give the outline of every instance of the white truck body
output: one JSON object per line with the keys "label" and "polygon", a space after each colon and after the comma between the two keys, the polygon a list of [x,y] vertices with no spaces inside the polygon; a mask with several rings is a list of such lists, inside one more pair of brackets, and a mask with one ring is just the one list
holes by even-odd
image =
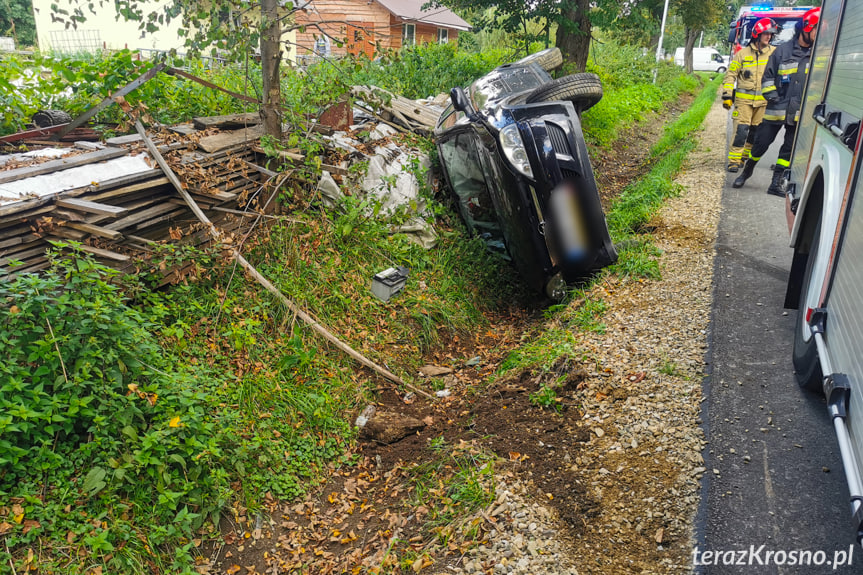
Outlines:
{"label": "white truck body", "polygon": [[[693,71],[726,72],[729,61],[728,57],[721,54],[714,48],[693,48]],[[675,49],[674,60],[675,64],[679,66],[684,66],[685,47],[679,47]]]}
{"label": "white truck body", "polygon": [[[863,175],[860,122],[863,117],[863,11],[850,0],[824,0],[819,29],[813,53],[790,166],[786,171],[788,216],[794,255],[786,299],[786,307],[799,308],[793,356],[800,385],[825,391],[837,436],[852,499],[851,505],[859,542],[863,537],[863,467],[859,467],[863,459]],[[807,382],[808,364],[821,368]]]}

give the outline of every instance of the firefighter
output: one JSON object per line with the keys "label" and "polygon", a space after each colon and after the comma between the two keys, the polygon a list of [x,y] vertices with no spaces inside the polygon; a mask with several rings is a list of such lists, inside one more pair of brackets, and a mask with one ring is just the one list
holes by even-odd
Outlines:
{"label": "firefighter", "polygon": [[754,141],[757,127],[761,122],[767,103],[761,93],[762,78],[770,55],[777,49],[770,44],[778,29],[776,24],[771,18],[762,18],[755,23],[749,44],[737,52],[729,66],[723,82],[722,98],[725,109],[730,109],[734,104],[734,135],[728,156],[728,172],[737,172],[748,157]]}
{"label": "firefighter", "polygon": [[779,46],[770,57],[762,82],[762,95],[768,101],[763,120],[757,130],[754,145],[741,173],[731,185],[735,188],[740,188],[752,174],[756,164],[771,145],[781,128],[785,128],[784,140],[779,152],[768,194],[785,197],[782,182],[784,172],[790,165],[790,158],[813,45],[815,41],[820,14],[820,8],[813,8],[805,13],[802,19],[797,25],[796,35],[793,39]]}

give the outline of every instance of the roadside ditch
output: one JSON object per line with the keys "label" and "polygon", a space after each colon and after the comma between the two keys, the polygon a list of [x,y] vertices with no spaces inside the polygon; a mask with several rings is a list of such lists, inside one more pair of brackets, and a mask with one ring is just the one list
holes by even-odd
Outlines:
{"label": "roadside ditch", "polygon": [[[353,466],[332,470],[331,480],[304,500],[287,506],[271,500],[258,513],[237,506],[233,518],[223,520],[224,545],[211,549],[199,571],[214,573],[382,573],[403,572],[454,573],[689,573],[693,520],[699,497],[699,479],[706,471],[700,453],[704,445],[699,416],[711,293],[713,247],[723,182],[724,116],[715,104],[691,140],[693,149],[674,183],[680,194],[669,199],[640,230],[636,242],[643,244],[649,231],[660,277],[636,277],[620,269],[578,292],[571,301],[544,312],[514,309],[493,319],[494,328],[470,338],[448,340],[427,357],[428,388],[446,390],[434,404],[390,388],[381,391],[375,409],[392,417],[390,430],[409,430],[399,441],[360,441]],[[593,157],[600,187],[624,186],[663,166],[647,152],[663,137],[662,131],[636,127],[622,137],[614,152]],[[646,123],[653,126],[671,124],[678,109]],[[696,103],[714,100],[715,81]],[[469,357],[469,361],[453,363],[453,357]]]}

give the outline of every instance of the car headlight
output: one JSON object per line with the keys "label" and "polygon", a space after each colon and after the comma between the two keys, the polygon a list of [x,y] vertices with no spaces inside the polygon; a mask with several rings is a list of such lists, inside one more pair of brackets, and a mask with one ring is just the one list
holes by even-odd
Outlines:
{"label": "car headlight", "polygon": [[506,157],[514,168],[522,174],[533,180],[533,175],[526,149],[516,124],[510,124],[501,130],[500,135],[500,140],[501,146]]}

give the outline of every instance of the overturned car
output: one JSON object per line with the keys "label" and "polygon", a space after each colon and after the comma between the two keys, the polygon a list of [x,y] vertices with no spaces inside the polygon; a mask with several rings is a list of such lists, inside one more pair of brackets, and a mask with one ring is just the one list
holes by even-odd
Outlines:
{"label": "overturned car", "polygon": [[451,92],[452,103],[442,113],[434,132],[446,181],[455,195],[462,216],[471,231],[486,239],[490,246],[505,250],[529,285],[555,298],[562,296],[567,284],[615,261],[617,256],[609,234],[581,129],[580,114],[602,99],[600,78],[592,74],[576,74],[553,80],[547,72],[560,64],[560,52],[552,48],[511,64],[500,66],[476,81],[466,90],[456,87]]}

